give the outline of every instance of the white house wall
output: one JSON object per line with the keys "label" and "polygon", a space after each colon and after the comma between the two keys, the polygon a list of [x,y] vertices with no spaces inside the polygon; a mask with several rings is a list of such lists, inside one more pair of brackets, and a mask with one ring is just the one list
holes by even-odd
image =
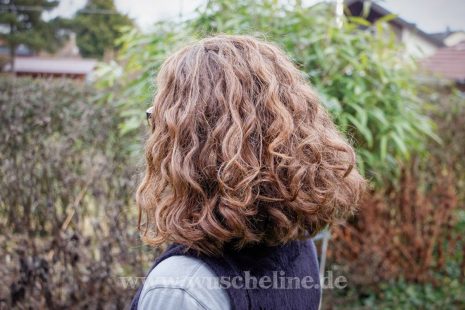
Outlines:
{"label": "white house wall", "polygon": [[403,27],[401,35],[401,40],[405,47],[408,54],[416,58],[424,58],[432,55],[436,52],[437,48],[436,46],[413,31]]}

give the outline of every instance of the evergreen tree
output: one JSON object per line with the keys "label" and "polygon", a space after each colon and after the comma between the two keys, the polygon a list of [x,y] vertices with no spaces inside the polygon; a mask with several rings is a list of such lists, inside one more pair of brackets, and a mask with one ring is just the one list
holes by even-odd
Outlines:
{"label": "evergreen tree", "polygon": [[4,27],[6,31],[0,33],[0,39],[6,42],[9,48],[10,56],[10,60],[13,64],[16,48],[21,44],[25,45],[36,52],[42,50],[53,51],[63,42],[58,34],[58,25],[57,20],[45,21],[42,18],[42,13],[53,9],[57,6],[59,2],[54,0],[0,0],[0,25]]}
{"label": "evergreen tree", "polygon": [[77,36],[77,42],[81,55],[85,57],[91,57],[102,58],[106,50],[113,50],[117,48],[115,41],[121,34],[121,28],[133,24],[129,17],[118,12],[114,4],[113,0],[88,0],[84,8],[78,11],[74,19],[74,25]]}

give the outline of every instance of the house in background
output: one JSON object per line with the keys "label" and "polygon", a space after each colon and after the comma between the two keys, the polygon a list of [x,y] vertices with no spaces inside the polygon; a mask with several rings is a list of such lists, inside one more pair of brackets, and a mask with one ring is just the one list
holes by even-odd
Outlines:
{"label": "house in background", "polygon": [[443,46],[450,47],[462,42],[465,41],[465,31],[453,31],[449,29],[451,28],[447,28],[445,32],[435,33],[429,34],[442,42],[443,42]]}
{"label": "house in background", "polygon": [[97,61],[92,59],[53,57],[41,57],[37,56],[25,57],[16,56],[14,60],[13,71],[11,68],[11,64],[4,65],[4,71],[13,73],[17,76],[48,77],[69,78],[83,80],[87,80],[94,69],[96,67]]}
{"label": "house in background", "polygon": [[427,74],[432,74],[433,78],[429,78],[430,81],[434,80],[434,76],[441,78],[448,84],[455,84],[456,87],[462,91],[465,91],[465,40],[457,44],[439,49],[435,54],[421,61],[421,66],[425,73],[425,77],[430,76]]}
{"label": "house in background", "polygon": [[465,31],[450,31],[448,28],[446,32],[432,35],[436,36],[444,42],[444,46],[439,49],[432,55],[420,61],[420,64],[424,71],[424,76],[432,80],[430,74],[436,77],[442,78],[445,84],[454,85],[463,92],[465,92]]}
{"label": "house in background", "polygon": [[[404,44],[407,54],[416,58],[424,58],[432,55],[440,48],[444,46],[444,41],[437,35],[432,35],[425,32],[418,28],[414,23],[410,23],[398,16],[397,16],[388,22],[396,36],[396,38],[400,43]],[[350,16],[362,17],[372,23],[387,15],[392,15],[394,14],[375,2],[360,0],[348,0],[346,3],[346,14]]]}
{"label": "house in background", "polygon": [[[454,85],[465,92],[465,31],[452,31],[449,29],[443,32],[437,33],[427,33],[418,28],[414,23],[410,23],[398,16],[388,22],[396,36],[397,41],[404,45],[407,55],[413,57],[418,60],[419,67],[422,71],[420,78],[428,83],[439,83],[445,85]],[[350,16],[362,17],[373,23],[385,16],[394,14],[375,2],[367,0],[346,0],[346,14]]]}
{"label": "house in background", "polygon": [[[97,64],[97,60],[93,59],[86,59],[81,57],[76,42],[75,33],[71,33],[67,42],[56,52],[52,54],[43,52],[37,54],[30,50],[26,53],[19,49],[17,49],[15,58],[13,64],[7,62],[3,67],[1,71],[19,76],[44,77],[50,77],[69,78],[83,80],[88,80],[91,74],[94,70]],[[0,55],[8,56],[9,52],[7,48],[2,48],[0,43]]]}

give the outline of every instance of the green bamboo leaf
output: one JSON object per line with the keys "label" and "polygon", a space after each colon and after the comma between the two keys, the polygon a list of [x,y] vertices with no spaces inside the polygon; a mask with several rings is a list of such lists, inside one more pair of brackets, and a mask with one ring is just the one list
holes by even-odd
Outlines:
{"label": "green bamboo leaf", "polygon": [[357,117],[363,127],[367,127],[368,119],[368,115],[365,109],[360,106],[356,104],[350,106],[356,110]]}
{"label": "green bamboo leaf", "polygon": [[398,149],[403,156],[408,156],[409,153],[406,145],[404,142],[404,140],[398,136],[395,132],[392,132],[390,135],[396,145],[397,145]]}
{"label": "green bamboo leaf", "polygon": [[382,18],[377,19],[375,23],[378,24],[386,23],[398,17],[396,14],[387,14],[387,15],[380,17]]}
{"label": "green bamboo leaf", "polygon": [[367,20],[361,17],[353,16],[348,17],[348,19],[349,21],[358,25],[370,27],[372,24]]}
{"label": "green bamboo leaf", "polygon": [[388,126],[389,124],[388,120],[386,118],[384,111],[379,108],[376,107],[369,111],[369,114],[372,116],[380,123],[384,126]]}
{"label": "green bamboo leaf", "polygon": [[371,148],[373,145],[373,137],[369,129],[365,126],[357,119],[353,116],[351,115],[347,115],[347,119],[351,122],[364,138],[366,142],[368,147]]}
{"label": "green bamboo leaf", "polygon": [[380,142],[380,157],[381,161],[384,161],[386,158],[387,154],[387,150],[388,136],[386,135],[384,136],[382,136]]}

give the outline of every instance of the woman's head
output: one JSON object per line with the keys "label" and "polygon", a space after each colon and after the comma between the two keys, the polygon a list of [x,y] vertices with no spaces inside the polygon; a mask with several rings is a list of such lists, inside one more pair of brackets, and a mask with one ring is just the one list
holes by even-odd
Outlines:
{"label": "woman's head", "polygon": [[355,154],[350,145],[343,139],[302,74],[277,46],[247,36],[214,36],[185,47],[167,59],[162,66],[157,79],[158,91],[154,101],[151,119],[152,130],[146,146],[147,168],[137,194],[137,201],[145,220],[142,237],[147,243],[155,245],[171,241],[180,243],[205,253],[219,254],[226,244],[239,247],[255,244],[277,245],[316,233],[325,226],[350,214],[356,207],[364,182],[355,167]]}

